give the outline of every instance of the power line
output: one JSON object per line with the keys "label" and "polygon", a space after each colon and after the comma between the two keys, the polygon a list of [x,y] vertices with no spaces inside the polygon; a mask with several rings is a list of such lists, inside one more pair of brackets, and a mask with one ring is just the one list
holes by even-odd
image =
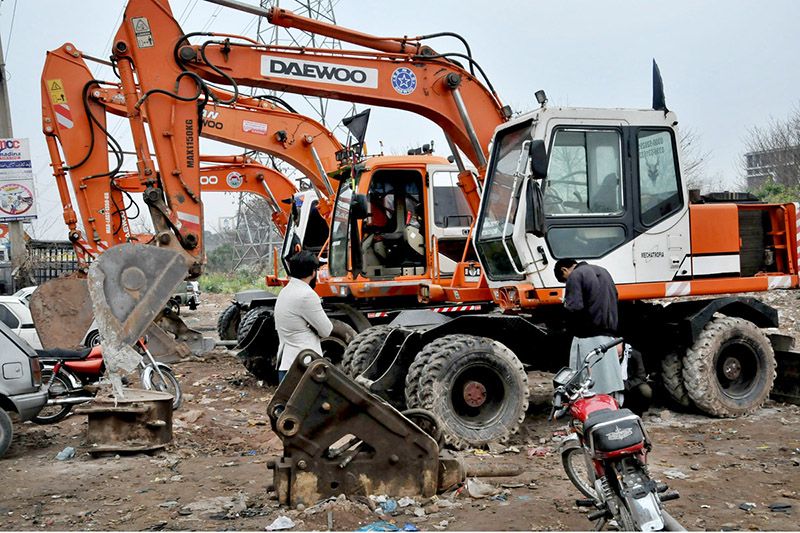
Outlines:
{"label": "power line", "polygon": [[15,0],[14,5],[12,11],[12,17],[11,22],[8,39],[7,40],[7,44],[5,49],[5,53],[6,59],[9,55],[9,52],[12,38],[17,4],[17,0]]}
{"label": "power line", "polygon": [[[124,2],[123,5],[112,28],[111,32],[102,50],[108,51],[110,45],[112,40],[118,29],[124,13],[126,5]],[[102,64],[98,63],[93,72],[93,76],[97,79],[99,70],[102,68]]]}

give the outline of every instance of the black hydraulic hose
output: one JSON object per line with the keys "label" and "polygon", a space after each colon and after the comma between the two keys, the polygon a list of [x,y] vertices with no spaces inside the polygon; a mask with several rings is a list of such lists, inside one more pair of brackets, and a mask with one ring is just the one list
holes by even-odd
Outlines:
{"label": "black hydraulic hose", "polygon": [[488,77],[478,63],[469,56],[458,53],[447,53],[443,54],[439,54],[430,56],[419,55],[414,57],[423,60],[437,59],[441,58],[447,60],[451,57],[459,57],[467,60],[471,66],[473,65],[477,68],[487,85],[491,93],[496,97],[497,94]]}
{"label": "black hydraulic hose", "polygon": [[263,95],[255,97],[260,100],[265,100],[274,102],[280,105],[290,112],[296,114],[297,112],[293,107],[280,97],[269,95]]}
{"label": "black hydraulic hose", "polygon": [[462,42],[466,50],[466,54],[470,60],[470,74],[475,75],[473,66],[471,50],[469,45],[465,38],[453,32],[439,32],[432,34],[424,35],[419,37],[420,40],[442,37],[453,37],[457,39]]}
{"label": "black hydraulic hose", "polygon": [[231,104],[237,101],[239,92],[238,85],[233,78],[208,60],[206,54],[206,49],[209,44],[227,44],[226,42],[212,41],[207,41],[201,46],[200,50],[201,56],[204,62],[214,71],[229,81],[234,90],[233,96],[227,100],[223,100],[212,94],[212,98],[216,101],[223,104]]}

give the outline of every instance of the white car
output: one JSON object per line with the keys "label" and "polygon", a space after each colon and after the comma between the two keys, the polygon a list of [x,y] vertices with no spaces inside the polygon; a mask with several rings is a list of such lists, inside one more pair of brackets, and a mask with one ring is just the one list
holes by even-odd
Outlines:
{"label": "white car", "polygon": [[24,300],[14,294],[10,296],[0,296],[0,321],[2,322],[17,335],[23,339],[34,349],[41,349],[42,345],[35,328],[31,314]]}
{"label": "white car", "polygon": [[39,286],[29,286],[31,287],[26,287],[19,290],[15,292],[12,296],[18,297],[26,306],[30,307],[30,300],[33,293],[37,288]]}

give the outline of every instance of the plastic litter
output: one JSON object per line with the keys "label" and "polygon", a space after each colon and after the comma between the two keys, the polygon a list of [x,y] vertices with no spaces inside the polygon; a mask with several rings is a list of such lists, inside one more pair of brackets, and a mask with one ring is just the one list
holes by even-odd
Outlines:
{"label": "plastic litter", "polygon": [[546,446],[540,446],[532,448],[527,451],[527,456],[529,457],[540,456],[544,456],[552,452],[552,447]]}
{"label": "plastic litter", "polygon": [[294,521],[290,518],[286,516],[280,516],[271,523],[271,524],[266,527],[266,531],[271,531],[286,530],[295,527]]}
{"label": "plastic litter", "polygon": [[667,478],[672,479],[686,479],[690,477],[686,474],[678,470],[664,470],[664,474]]}
{"label": "plastic litter", "polygon": [[751,502],[746,502],[739,505],[739,508],[746,511],[750,511],[756,507],[756,504]]}
{"label": "plastic litter", "polygon": [[358,532],[375,531],[399,531],[400,529],[395,525],[385,521],[374,522],[364,527],[354,530]]}
{"label": "plastic litter", "polygon": [[471,498],[484,498],[493,496],[499,493],[499,489],[481,481],[476,478],[473,478],[467,481],[467,490]]}
{"label": "plastic litter", "polygon": [[392,499],[387,499],[386,501],[380,504],[380,505],[385,511],[390,512],[397,510],[398,504],[396,500]]}
{"label": "plastic litter", "polygon": [[67,446],[67,447],[57,454],[56,459],[60,461],[69,460],[75,456],[75,448],[71,446]]}
{"label": "plastic litter", "polygon": [[397,505],[401,508],[407,507],[412,505],[416,506],[418,504],[417,503],[414,499],[406,497],[403,497],[397,501]]}
{"label": "plastic litter", "polygon": [[412,524],[413,523],[408,522],[403,526],[402,531],[420,531],[417,527]]}

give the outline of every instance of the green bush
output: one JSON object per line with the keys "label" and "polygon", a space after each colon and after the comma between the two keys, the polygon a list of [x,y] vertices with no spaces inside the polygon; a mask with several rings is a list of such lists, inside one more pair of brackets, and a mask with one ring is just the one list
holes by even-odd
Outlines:
{"label": "green bush", "polygon": [[201,292],[232,294],[243,290],[254,289],[265,289],[277,294],[280,289],[272,287],[266,287],[264,276],[255,274],[249,271],[243,269],[230,273],[214,273],[210,272],[202,275],[199,280]]}
{"label": "green bush", "polygon": [[792,187],[775,182],[770,178],[763,186],[752,192],[761,200],[768,203],[788,203],[800,200],[800,187],[796,186]]}

